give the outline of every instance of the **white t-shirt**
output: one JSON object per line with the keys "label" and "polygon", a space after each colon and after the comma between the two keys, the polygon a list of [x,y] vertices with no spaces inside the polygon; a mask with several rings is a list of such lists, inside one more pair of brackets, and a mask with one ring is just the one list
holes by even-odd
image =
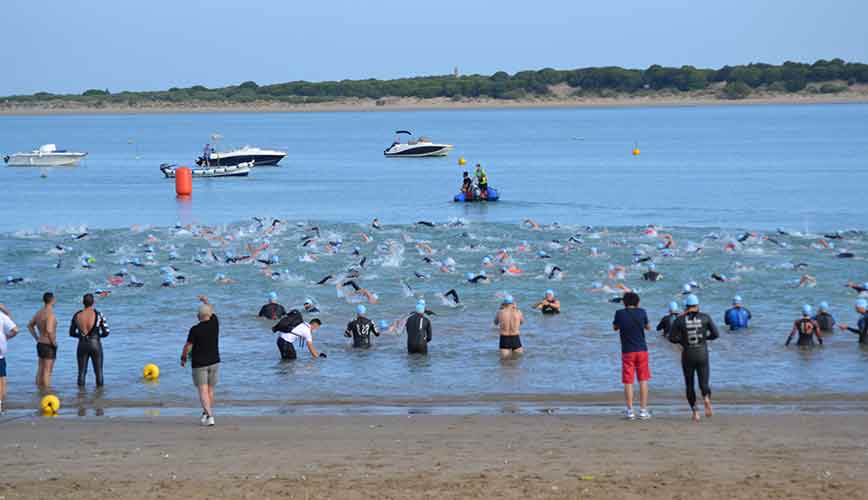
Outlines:
{"label": "white t-shirt", "polygon": [[4,359],[7,351],[7,336],[11,334],[12,330],[16,328],[16,324],[6,315],[0,311],[0,359]]}
{"label": "white t-shirt", "polygon": [[291,333],[281,333],[281,338],[288,342],[293,343],[299,338],[303,339],[307,342],[312,341],[312,336],[309,324],[307,323],[301,323],[292,330]]}

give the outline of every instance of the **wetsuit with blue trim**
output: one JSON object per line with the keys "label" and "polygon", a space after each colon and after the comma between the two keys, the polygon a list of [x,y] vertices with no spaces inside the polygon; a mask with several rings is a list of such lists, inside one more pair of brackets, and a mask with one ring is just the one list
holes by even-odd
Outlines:
{"label": "wetsuit with blue trim", "polygon": [[858,328],[848,327],[847,326],[847,330],[858,335],[859,337],[859,343],[863,345],[868,345],[868,313],[864,313],[860,318],[857,324]]}

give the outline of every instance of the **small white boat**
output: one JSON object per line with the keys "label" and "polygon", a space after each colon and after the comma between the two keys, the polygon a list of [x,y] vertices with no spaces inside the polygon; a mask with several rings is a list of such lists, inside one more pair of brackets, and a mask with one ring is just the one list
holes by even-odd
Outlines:
{"label": "small white boat", "polygon": [[82,159],[87,156],[87,153],[58,150],[55,144],[44,144],[39,149],[26,153],[17,153],[5,156],[4,161],[8,166],[37,167],[62,167],[77,166]]}
{"label": "small white boat", "polygon": [[[232,166],[201,168],[191,168],[193,178],[208,178],[231,177],[245,177],[249,175],[251,167],[253,166],[253,162],[250,162]],[[160,169],[166,178],[175,178],[178,166],[174,164],[161,164]]]}
{"label": "small white boat", "polygon": [[417,139],[409,139],[407,143],[400,143],[400,135],[404,134],[408,135],[412,135],[410,131],[400,130],[396,132],[396,138],[392,145],[383,152],[386,157],[431,157],[446,156],[453,149],[453,145],[433,143],[426,137],[420,137]]}

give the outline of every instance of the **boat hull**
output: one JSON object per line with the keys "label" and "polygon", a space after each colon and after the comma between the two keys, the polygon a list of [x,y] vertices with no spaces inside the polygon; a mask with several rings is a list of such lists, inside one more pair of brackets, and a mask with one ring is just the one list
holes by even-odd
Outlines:
{"label": "boat hull", "polygon": [[484,198],[482,197],[467,197],[464,193],[460,193],[454,196],[453,201],[459,203],[464,203],[497,202],[499,199],[499,193],[496,189],[489,187],[488,190],[488,196]]}
{"label": "boat hull", "polygon": [[[250,155],[242,155],[244,154],[225,157],[217,155],[212,156],[208,164],[210,167],[221,166],[233,166],[245,163],[250,163],[256,167],[269,166],[278,166],[278,163],[286,156],[285,154],[265,155],[260,154]],[[201,156],[196,159],[196,164],[202,166],[205,164],[204,160]]]}
{"label": "boat hull", "polygon": [[409,158],[432,157],[438,157],[447,156],[453,148],[451,145],[421,145],[416,147],[396,150],[394,152],[391,148],[383,152],[385,157],[400,158],[406,157]]}
{"label": "boat hull", "polygon": [[[213,178],[236,177],[246,177],[250,174],[250,164],[242,164],[240,165],[232,166],[191,169],[192,178]],[[177,166],[164,164],[159,167],[161,171],[166,178],[175,178]]]}
{"label": "boat hull", "polygon": [[65,154],[16,154],[10,155],[6,161],[7,165],[11,167],[73,167],[79,165],[80,161],[88,154],[84,153],[67,153]]}

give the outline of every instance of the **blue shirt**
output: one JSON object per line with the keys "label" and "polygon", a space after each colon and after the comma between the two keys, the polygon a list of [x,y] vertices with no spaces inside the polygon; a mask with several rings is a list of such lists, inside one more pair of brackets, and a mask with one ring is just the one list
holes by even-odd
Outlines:
{"label": "blue shirt", "polygon": [[612,324],[617,327],[620,335],[622,353],[643,352],[647,351],[647,346],[645,338],[645,329],[649,324],[647,315],[645,310],[641,308],[626,308],[617,311]]}

